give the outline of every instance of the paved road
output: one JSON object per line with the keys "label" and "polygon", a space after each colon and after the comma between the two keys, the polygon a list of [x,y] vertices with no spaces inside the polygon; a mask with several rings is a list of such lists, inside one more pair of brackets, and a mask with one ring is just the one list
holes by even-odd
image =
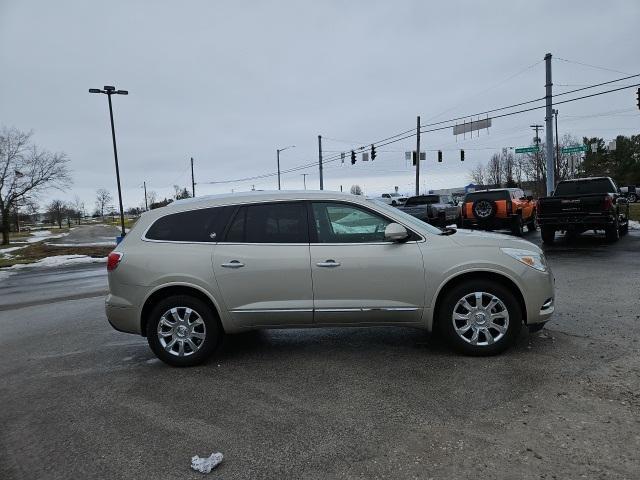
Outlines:
{"label": "paved road", "polygon": [[0,311],[33,305],[46,304],[65,301],[72,299],[86,298],[106,295],[107,287],[106,267],[104,263],[100,263],[57,268],[25,269],[4,278],[0,278]]}
{"label": "paved road", "polygon": [[189,469],[190,457],[222,450],[226,460],[209,478],[240,479],[415,478],[638,479],[640,442],[640,309],[640,236],[637,231],[611,247],[596,237],[586,236],[571,246],[561,242],[547,251],[557,279],[557,316],[542,334],[523,334],[516,347],[498,358],[458,357],[419,331],[401,328],[329,329],[261,332],[227,337],[218,356],[205,366],[189,369],[168,368],[154,359],[142,338],[114,332],[105,321],[101,298],[88,298],[0,311],[0,479],[136,478],[141,479],[203,478]]}
{"label": "paved road", "polygon": [[120,230],[116,227],[110,225],[98,224],[89,224],[87,225],[81,225],[77,226],[70,231],[68,235],[57,239],[51,239],[49,243],[58,244],[78,245],[95,243],[108,245],[115,244],[115,237],[120,234]]}

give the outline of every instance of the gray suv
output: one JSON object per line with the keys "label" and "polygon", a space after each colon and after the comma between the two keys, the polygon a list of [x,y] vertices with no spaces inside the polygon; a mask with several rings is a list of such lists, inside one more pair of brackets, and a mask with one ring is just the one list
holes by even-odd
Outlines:
{"label": "gray suv", "polygon": [[540,328],[554,311],[554,279],[541,250],[529,242],[500,235],[440,230],[381,202],[339,193],[306,191],[302,192],[254,192],[183,200],[144,214],[108,258],[109,294],[106,299],[107,319],[116,330],[146,336],[151,349],[163,362],[180,367],[204,362],[215,350],[224,334],[263,328],[282,328],[392,325],[417,327],[430,331],[437,328],[454,348],[465,354],[484,355],[500,353],[515,341],[523,324],[532,329]]}

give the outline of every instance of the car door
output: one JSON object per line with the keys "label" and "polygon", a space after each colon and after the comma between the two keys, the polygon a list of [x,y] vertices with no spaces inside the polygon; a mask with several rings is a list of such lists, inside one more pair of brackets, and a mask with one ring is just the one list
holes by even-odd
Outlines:
{"label": "car door", "polygon": [[216,246],[213,255],[213,270],[226,308],[231,319],[240,326],[270,326],[311,324],[313,319],[313,297],[310,266],[307,211],[305,204],[301,202],[277,202],[271,203],[246,205],[238,208],[230,223],[223,241]]}
{"label": "car door", "polygon": [[422,255],[417,243],[420,237],[416,235],[407,242],[399,243],[385,241],[384,236],[385,227],[393,221],[378,213],[358,205],[342,202],[311,202],[310,213],[312,220],[310,254],[314,296],[314,322],[322,324],[411,323],[420,321],[424,306],[425,282]]}

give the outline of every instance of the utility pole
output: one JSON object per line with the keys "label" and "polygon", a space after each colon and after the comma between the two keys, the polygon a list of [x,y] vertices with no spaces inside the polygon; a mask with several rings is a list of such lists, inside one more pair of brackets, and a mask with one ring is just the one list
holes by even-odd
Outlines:
{"label": "utility pole", "polygon": [[149,210],[148,206],[147,195],[146,185],[146,181],[143,181],[144,194],[145,200],[145,210],[147,211]]}
{"label": "utility pole", "polygon": [[194,160],[192,156],[191,159],[191,168],[192,186],[192,197],[195,197],[195,190],[194,171]]}
{"label": "utility pole", "polygon": [[543,127],[545,126],[536,124],[529,126],[535,130],[535,143],[537,148],[535,153],[536,161],[536,189],[537,189],[541,171],[540,161],[539,154],[539,146],[540,142],[539,133],[539,129],[545,128]]}
{"label": "utility pole", "polygon": [[323,190],[323,165],[322,150],[321,135],[318,135],[319,160],[319,176],[320,190]]}
{"label": "utility pole", "polygon": [[417,116],[416,144],[416,170],[415,191],[415,195],[418,196],[419,194],[420,169],[420,116]]}
{"label": "utility pole", "polygon": [[553,112],[555,119],[555,132],[556,146],[555,169],[554,171],[556,180],[559,177],[560,161],[560,150],[558,132],[558,125],[557,120],[558,114],[558,110],[554,108]]}
{"label": "utility pole", "polygon": [[546,138],[546,169],[547,173],[546,178],[546,194],[550,196],[555,187],[554,163],[553,146],[553,134],[552,91],[552,70],[551,63],[552,55],[548,52],[545,56],[546,86],[546,114],[545,118]]}
{"label": "utility pole", "polygon": [[304,190],[306,190],[306,176],[309,174],[304,173],[300,175],[302,175],[303,176]]}

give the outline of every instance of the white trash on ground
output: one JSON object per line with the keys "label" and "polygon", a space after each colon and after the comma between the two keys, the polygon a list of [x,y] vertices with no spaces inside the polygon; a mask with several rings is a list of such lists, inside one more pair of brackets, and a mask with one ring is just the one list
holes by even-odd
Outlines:
{"label": "white trash on ground", "polygon": [[223,460],[223,453],[217,452],[212,454],[208,457],[202,458],[197,455],[191,458],[191,468],[199,472],[204,473],[210,473],[212,469],[216,468]]}

